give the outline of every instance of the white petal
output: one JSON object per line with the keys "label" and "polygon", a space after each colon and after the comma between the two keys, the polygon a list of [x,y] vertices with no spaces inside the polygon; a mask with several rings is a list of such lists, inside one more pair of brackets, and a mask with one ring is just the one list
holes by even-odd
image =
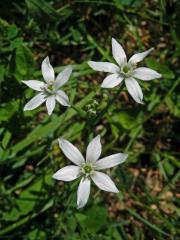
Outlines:
{"label": "white petal", "polygon": [[26,85],[34,90],[38,91],[42,91],[43,86],[44,88],[44,83],[40,81],[34,80],[29,80],[27,81],[22,81],[25,85],[26,83]]}
{"label": "white petal", "polygon": [[95,184],[101,189],[105,191],[112,192],[119,192],[119,191],[115,185],[114,183],[109,176],[101,172],[95,171],[93,175],[91,177]]}
{"label": "white petal", "polygon": [[50,63],[49,58],[50,57],[46,57],[43,61],[41,65],[41,69],[42,73],[43,76],[45,81],[47,82],[54,81],[55,79],[54,69],[53,68]]}
{"label": "white petal", "polygon": [[66,106],[70,106],[69,99],[65,92],[61,90],[58,90],[56,94],[56,99],[61,105]]}
{"label": "white petal", "polygon": [[141,53],[137,53],[132,56],[129,60],[129,64],[130,63],[134,65],[143,60],[154,48],[152,48],[148,50]]}
{"label": "white petal", "polygon": [[85,162],[84,158],[78,149],[68,141],[64,139],[60,138],[59,141],[59,145],[61,149],[67,158],[77,165],[79,166],[83,163]]}
{"label": "white petal", "polygon": [[157,72],[149,68],[144,67],[140,67],[140,68],[135,69],[132,74],[133,77],[143,80],[150,80],[158,78],[161,78],[161,74],[160,74]]}
{"label": "white petal", "polygon": [[110,168],[120,164],[124,162],[128,156],[127,154],[119,153],[117,153],[101,159],[96,162],[95,167],[98,170]]}
{"label": "white petal", "polygon": [[68,81],[70,76],[72,72],[72,68],[70,67],[65,68],[62,72],[60,72],[56,78],[55,83],[56,88],[58,88],[62,86]]}
{"label": "white petal", "polygon": [[98,159],[100,155],[102,150],[102,146],[100,140],[100,135],[99,135],[95,137],[88,145],[86,153],[86,161],[90,162],[94,162]]}
{"label": "white petal", "polygon": [[55,102],[55,96],[53,95],[48,97],[47,96],[46,104],[47,110],[49,115],[51,115],[55,107],[56,100]]}
{"label": "white petal", "polygon": [[102,88],[112,88],[118,85],[122,82],[123,78],[124,77],[117,75],[119,74],[112,74],[108,76],[104,79],[102,84],[101,85]]}
{"label": "white petal", "polygon": [[143,104],[143,94],[140,86],[138,82],[133,78],[127,78],[126,80],[125,78],[125,83],[128,91],[129,93],[136,102],[139,103]]}
{"label": "white petal", "polygon": [[118,73],[119,71],[119,67],[116,65],[112,63],[108,62],[99,62],[89,61],[88,64],[93,70],[98,71],[106,72],[111,73]]}
{"label": "white petal", "polygon": [[80,173],[80,168],[78,166],[70,165],[68,166],[67,166],[57,171],[52,177],[57,180],[68,181],[70,181],[74,180],[79,177]]}
{"label": "white petal", "polygon": [[112,40],[112,52],[113,56],[116,61],[120,66],[126,64],[127,62],[127,58],[123,48],[122,47],[113,37]]}
{"label": "white petal", "polygon": [[39,106],[46,100],[43,94],[41,93],[39,94],[34,97],[25,105],[24,110],[24,111],[28,110],[32,110],[38,107]]}
{"label": "white petal", "polygon": [[78,208],[83,208],[86,204],[88,200],[90,192],[90,183],[91,185],[90,179],[86,178],[82,178],[78,188],[77,195],[77,202]]}

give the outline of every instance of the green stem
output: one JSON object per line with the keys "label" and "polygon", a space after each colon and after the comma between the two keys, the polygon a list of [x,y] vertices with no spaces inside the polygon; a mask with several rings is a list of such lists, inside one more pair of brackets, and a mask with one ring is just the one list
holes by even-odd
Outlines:
{"label": "green stem", "polygon": [[128,208],[125,210],[128,212],[134,217],[140,221],[145,225],[149,227],[151,229],[157,232],[166,236],[170,236],[170,234],[164,231],[158,227],[158,226],[151,223],[149,221],[142,217],[136,212],[134,211],[136,210],[130,210],[132,209]]}
{"label": "green stem", "polygon": [[75,110],[81,117],[86,117],[86,115],[87,115],[85,111],[74,106],[71,106],[71,108]]}
{"label": "green stem", "polygon": [[122,84],[115,95],[115,96],[110,99],[109,100],[107,104],[96,117],[87,120],[87,137],[88,135],[87,140],[88,142],[92,139],[93,135],[92,137],[95,127],[105,114],[108,110],[109,108],[117,98],[122,90],[123,88],[123,84]]}
{"label": "green stem", "polygon": [[121,84],[121,85],[114,97],[113,96],[110,100],[109,98],[109,101],[105,108],[103,109],[102,110],[98,115],[98,116],[93,119],[93,125],[94,127],[105,114],[108,110],[109,108],[113,103],[119,95],[123,88],[123,84]]}

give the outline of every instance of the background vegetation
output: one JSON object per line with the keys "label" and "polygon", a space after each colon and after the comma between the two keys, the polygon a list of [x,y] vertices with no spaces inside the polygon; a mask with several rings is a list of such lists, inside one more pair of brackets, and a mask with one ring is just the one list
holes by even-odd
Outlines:
{"label": "background vegetation", "polygon": [[[178,197],[179,161],[179,137],[178,133],[180,110],[180,101],[178,85],[180,81],[178,59],[180,55],[180,32],[178,28],[180,21],[179,13],[180,5],[178,0],[157,0],[147,1],[139,0],[83,1],[7,0],[0,3],[0,50],[0,187],[0,239],[23,239],[32,240],[36,239],[97,240],[110,240],[177,239],[180,232],[178,223],[179,209]],[[78,146],[81,150],[85,151],[87,143],[92,136],[101,133],[104,155],[119,152],[125,152],[129,154],[129,158],[125,164],[118,167],[112,173],[120,191],[118,195],[99,191],[96,187],[92,188],[91,196],[87,206],[81,210],[76,210],[76,190],[78,182],[66,183],[54,181],[51,176],[56,171],[68,163],[57,144],[57,138],[62,135]],[[141,83],[145,97],[145,105],[139,105],[135,103],[124,88],[121,94],[116,98],[114,103],[100,121],[93,127],[90,136],[87,130],[87,119],[95,118],[106,105],[109,99],[115,96],[118,88],[107,90],[101,90],[99,86],[105,75],[92,71],[87,64],[88,60],[103,61],[112,59],[111,52],[111,37],[115,37],[124,47],[129,56],[136,52],[142,51],[151,47],[155,47],[155,51],[147,58],[144,64],[158,71],[163,75],[162,79]],[[48,54],[54,67],[55,65],[57,74],[65,65],[73,64],[73,74],[65,89],[74,105],[88,113],[84,118],[71,108],[66,109],[57,104],[54,114],[49,118],[44,105],[33,111],[23,112],[23,106],[36,93],[21,83],[22,80],[35,79],[41,79],[40,64]],[[91,111],[96,111],[95,117]]]}

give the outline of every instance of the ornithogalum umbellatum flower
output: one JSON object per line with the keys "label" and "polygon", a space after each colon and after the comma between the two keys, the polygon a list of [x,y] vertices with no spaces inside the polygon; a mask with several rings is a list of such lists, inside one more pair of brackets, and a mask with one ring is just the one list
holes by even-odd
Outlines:
{"label": "ornithogalum umbellatum flower", "polygon": [[79,150],[73,145],[68,141],[64,139],[59,139],[59,145],[65,156],[76,165],[69,165],[57,171],[53,176],[53,178],[58,180],[65,181],[71,181],[76,179],[80,177],[81,179],[78,189],[77,194],[77,203],[79,209],[85,206],[87,202],[89,197],[90,191],[91,180],[101,189],[105,191],[118,193],[118,190],[114,183],[108,175],[98,170],[104,170],[113,167],[122,163],[125,161],[128,155],[127,154],[119,153],[115,154],[99,159],[101,152],[102,147],[100,140],[100,136],[98,135],[89,143],[87,148],[86,155],[86,160],[83,156]]}
{"label": "ornithogalum umbellatum flower", "polygon": [[60,103],[61,105],[66,106],[70,106],[69,103],[69,99],[65,92],[60,89],[69,79],[70,76],[72,72],[72,68],[70,67],[65,68],[63,71],[58,74],[56,78],[55,77],[54,69],[53,68],[50,63],[49,58],[50,57],[46,57],[43,61],[41,66],[42,74],[44,79],[44,83],[43,81],[33,80],[21,81],[25,84],[34,90],[38,91],[39,93],[34,97],[25,105],[24,110],[24,111],[28,110],[32,110],[36,108],[42,104],[43,102],[47,102],[46,103],[47,110],[49,115],[51,115],[55,107],[56,101]]}
{"label": "ornithogalum umbellatum flower", "polygon": [[138,53],[134,54],[127,62],[127,57],[121,45],[113,38],[112,39],[112,53],[115,60],[117,64],[112,63],[108,62],[99,62],[89,61],[88,63],[91,68],[97,71],[100,71],[110,73],[104,80],[101,86],[103,88],[113,88],[122,83],[124,79],[125,83],[125,84],[129,93],[132,97],[137,103],[143,103],[143,94],[140,86],[138,82],[138,80],[142,80],[147,81],[162,77],[161,76],[161,74],[149,68],[143,67],[137,67],[137,63],[138,63],[144,59],[153,49],[153,48],[150,49],[141,53]]}

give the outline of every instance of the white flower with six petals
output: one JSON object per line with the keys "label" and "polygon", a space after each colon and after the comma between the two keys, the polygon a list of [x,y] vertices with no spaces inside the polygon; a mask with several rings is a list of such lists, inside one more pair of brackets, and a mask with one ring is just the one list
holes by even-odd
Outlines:
{"label": "white flower with six petals", "polygon": [[42,104],[43,102],[47,102],[46,103],[47,110],[49,115],[51,115],[55,107],[56,101],[58,101],[61,105],[66,106],[70,106],[69,103],[69,99],[65,92],[59,89],[61,87],[68,81],[70,76],[72,72],[72,68],[70,67],[65,68],[61,73],[60,72],[56,78],[55,79],[55,75],[54,70],[50,63],[49,58],[50,57],[46,57],[43,61],[41,67],[42,74],[45,81],[45,82],[40,81],[36,80],[33,80],[21,81],[29,87],[36,91],[40,92],[27,103],[24,108],[24,111],[28,110],[32,110],[36,108]]}
{"label": "white flower with six petals", "polygon": [[125,161],[128,155],[127,154],[119,153],[115,154],[99,159],[101,152],[102,148],[100,140],[100,135],[98,135],[89,143],[87,148],[86,155],[86,161],[79,150],[73,145],[68,141],[64,139],[59,139],[59,145],[61,149],[67,158],[76,165],[71,165],[64,167],[56,172],[53,176],[54,179],[64,181],[71,181],[81,177],[81,180],[78,188],[77,195],[77,203],[79,209],[85,206],[88,200],[90,192],[91,179],[99,188],[105,191],[118,193],[118,190],[114,183],[109,176],[98,171],[113,167],[122,163]]}
{"label": "white flower with six petals", "polygon": [[118,65],[108,62],[101,62],[89,61],[88,63],[91,68],[97,71],[101,71],[105,72],[110,73],[104,80],[101,86],[103,88],[113,88],[118,85],[124,80],[125,80],[125,84],[129,93],[132,97],[137,103],[143,103],[143,94],[140,86],[137,80],[142,80],[147,81],[162,77],[161,76],[161,74],[149,68],[143,67],[136,68],[137,64],[138,63],[144,59],[153,49],[153,48],[150,49],[141,53],[138,53],[134,54],[127,62],[127,57],[121,45],[113,38],[112,39],[112,53],[114,58]]}

